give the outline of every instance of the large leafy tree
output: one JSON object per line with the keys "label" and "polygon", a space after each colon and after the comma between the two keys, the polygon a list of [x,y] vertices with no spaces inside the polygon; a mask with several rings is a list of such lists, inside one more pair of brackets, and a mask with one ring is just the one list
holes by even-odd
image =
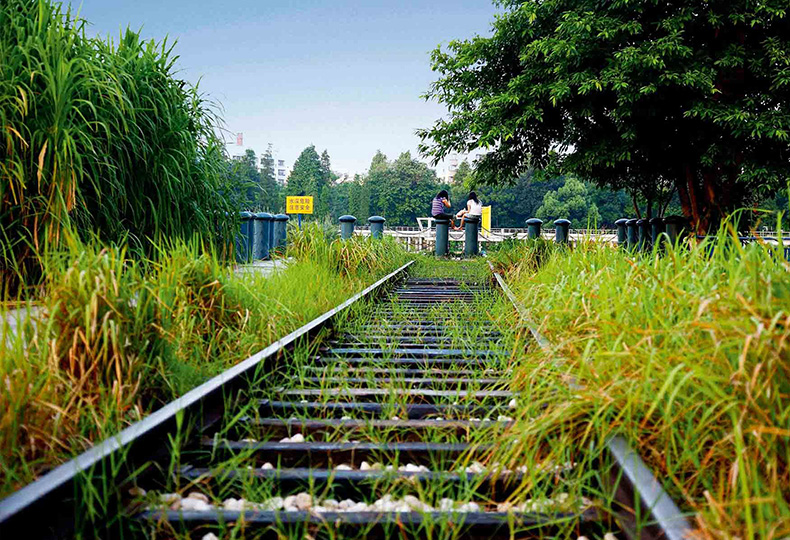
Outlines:
{"label": "large leafy tree", "polygon": [[537,217],[546,220],[554,220],[560,218],[569,219],[576,228],[595,227],[601,222],[601,215],[594,201],[592,192],[577,178],[570,176],[565,179],[564,185],[557,190],[548,192],[544,195],[543,204],[537,209]]}
{"label": "large leafy tree", "polygon": [[446,50],[433,51],[433,67],[441,76],[426,95],[447,105],[450,116],[421,131],[423,152],[438,160],[454,151],[490,150],[479,159],[476,173],[487,182],[509,182],[532,167],[549,168],[552,164],[602,185],[639,191],[646,199],[666,197],[665,185],[676,187],[684,212],[700,232],[715,224],[726,213],[778,188],[790,171],[790,12],[787,0],[732,0],[724,3],[705,0],[501,0],[504,12],[494,23],[492,36],[451,42]]}

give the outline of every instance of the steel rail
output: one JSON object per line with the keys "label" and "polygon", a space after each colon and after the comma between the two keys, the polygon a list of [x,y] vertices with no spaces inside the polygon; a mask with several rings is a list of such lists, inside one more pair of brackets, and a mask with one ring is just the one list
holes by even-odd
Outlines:
{"label": "steel rail", "polygon": [[81,474],[108,467],[112,470],[114,458],[125,452],[124,463],[131,465],[144,454],[146,463],[151,460],[153,450],[166,450],[167,434],[176,433],[180,426],[187,425],[187,419],[200,415],[206,420],[205,407],[212,403],[221,407],[224,392],[233,389],[269,359],[276,358],[282,351],[293,346],[297,341],[322,329],[339,314],[360,300],[381,290],[385,285],[402,276],[414,261],[410,261],[334,308],[273,343],[234,366],[197,387],[111,437],[102,441],[80,455],[50,471],[40,478],[15,492],[0,501],[0,537],[9,538],[23,534],[28,537],[62,537],[64,530],[73,527],[75,484]]}
{"label": "steel rail", "polygon": [[[605,447],[615,466],[610,479],[615,487],[615,500],[621,508],[616,512],[624,531],[631,539],[648,540],[687,540],[693,537],[693,530],[689,522],[635,450],[631,448],[626,439],[619,435],[613,435],[606,440]],[[502,277],[489,261],[489,265],[498,284],[519,314],[535,340],[544,352],[550,352],[552,348],[549,342],[536,328],[525,306],[520,303]],[[641,511],[643,516],[649,516],[649,519],[638,519],[637,511]]]}

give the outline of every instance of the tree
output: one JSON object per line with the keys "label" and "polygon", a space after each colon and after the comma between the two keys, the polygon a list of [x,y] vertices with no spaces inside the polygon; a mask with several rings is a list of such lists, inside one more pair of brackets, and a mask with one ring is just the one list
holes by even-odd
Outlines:
{"label": "tree", "polygon": [[437,49],[433,54],[433,69],[441,75],[426,96],[446,104],[451,114],[421,132],[421,151],[438,161],[453,152],[489,149],[478,161],[477,174],[488,183],[507,182],[533,167],[564,171],[616,189],[626,187],[651,201],[659,183],[676,187],[684,212],[700,232],[714,226],[727,212],[775,190],[790,171],[790,37],[787,0],[733,0],[725,3],[702,0],[645,0],[600,2],[596,0],[502,0],[505,11],[493,24],[493,36],[451,42],[447,52]]}
{"label": "tree", "polygon": [[565,178],[564,185],[557,190],[547,192],[544,196],[543,203],[538,209],[536,215],[539,219],[552,220],[561,218],[568,219],[578,228],[597,226],[601,220],[601,216],[590,192],[583,182],[574,177],[570,176]]}
{"label": "tree", "polygon": [[261,188],[260,197],[260,207],[267,211],[277,211],[278,205],[280,187],[276,180],[275,174],[274,159],[272,151],[272,145],[270,142],[261,159],[260,178],[260,184]]}
{"label": "tree", "polygon": [[458,167],[453,178],[453,183],[458,186],[468,188],[472,179],[472,169],[468,161],[464,159]]}

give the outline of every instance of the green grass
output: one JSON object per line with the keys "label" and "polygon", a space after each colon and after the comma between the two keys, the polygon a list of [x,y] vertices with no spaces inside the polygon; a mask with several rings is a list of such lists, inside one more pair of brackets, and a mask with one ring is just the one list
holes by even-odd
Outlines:
{"label": "green grass", "polygon": [[[232,452],[215,452],[210,458],[201,452],[187,452],[189,463],[204,463],[221,476],[216,480],[201,479],[190,483],[178,478],[170,479],[160,492],[203,492],[217,506],[230,497],[256,502],[306,491],[317,499],[351,499],[369,503],[385,495],[399,498],[409,494],[435,507],[446,497],[463,502],[474,501],[493,511],[500,505],[538,504],[566,492],[566,504],[544,509],[550,516],[553,510],[571,510],[582,497],[590,497],[595,478],[591,462],[598,455],[567,447],[568,434],[553,434],[548,437],[531,428],[532,418],[541,414],[541,401],[532,401],[527,390],[519,397],[517,410],[510,409],[507,398],[471,399],[468,390],[510,390],[519,383],[510,377],[513,363],[522,359],[526,343],[512,317],[512,307],[499,295],[481,295],[465,310],[449,313],[446,306],[436,306],[423,316],[447,322],[444,334],[450,348],[490,348],[502,354],[484,359],[479,365],[459,364],[442,368],[449,370],[469,370],[470,386],[458,387],[456,394],[430,399],[434,403],[448,405],[479,405],[491,407],[479,425],[459,430],[446,425],[434,415],[435,426],[418,430],[372,426],[370,420],[406,419],[405,405],[421,401],[397,392],[414,388],[392,367],[392,354],[385,354],[357,369],[339,359],[319,367],[313,359],[320,345],[332,345],[326,338],[298,347],[270,378],[253,382],[246,406],[227,411],[223,427],[214,435],[217,440],[272,442],[301,432],[307,442],[385,442],[422,441],[471,444],[471,449],[457,458],[434,453],[422,459],[385,451],[365,459],[369,462],[397,468],[408,463],[420,463],[433,471],[462,472],[479,463],[491,470],[499,468],[525,471],[521,477],[506,482],[513,493],[507,497],[487,491],[480,476],[456,482],[437,481],[418,483],[405,481],[394,474],[352,487],[350,493],[334,485],[307,484],[293,490],[281,489],[276,483],[243,475],[243,470],[260,468],[264,461],[251,447]],[[321,393],[304,399],[321,403],[359,401],[348,391],[361,388],[385,389],[387,394],[371,399],[384,405],[380,415],[345,413],[347,419],[361,421],[357,427],[331,428],[308,433],[297,426],[284,429],[258,426],[255,421],[259,416],[257,398],[298,401],[300,396],[283,394],[287,389],[315,389]],[[410,274],[414,277],[462,277],[482,283],[490,282],[491,274],[483,259],[463,263],[419,257]],[[405,304],[393,303],[391,313],[383,315],[376,304],[346,319],[337,329],[337,334],[353,336],[386,319],[394,323],[409,323],[415,315]],[[433,538],[455,538],[462,534],[463,514],[451,518],[426,518],[425,524],[392,526],[385,534],[413,535],[426,534]],[[342,531],[329,524],[308,527],[279,525],[273,528],[281,538],[322,537],[361,538],[374,533],[363,528]],[[576,538],[576,520],[556,517],[557,538]],[[243,525],[232,524],[201,528],[200,534],[213,530],[222,538],[242,534]],[[150,536],[168,534],[185,538],[185,531],[171,530],[169,524],[151,524]],[[490,322],[501,329],[501,335],[484,342],[480,324]],[[329,417],[330,413],[283,414],[281,420]],[[366,342],[368,347],[392,348],[384,328],[379,339]],[[343,463],[331,462],[328,466],[349,465],[359,469],[361,457]],[[534,534],[527,528],[512,527],[512,533],[518,537]],[[554,465],[577,461],[577,467],[557,472]],[[483,385],[483,377],[503,377],[495,383]],[[231,480],[229,471],[242,471],[240,476]],[[356,382],[338,380],[350,376],[361,379]],[[156,492],[147,494],[147,502],[155,500]],[[285,468],[285,463],[273,462],[274,468]],[[258,537],[251,531],[245,531],[244,537]],[[499,415],[513,417],[513,425]],[[606,507],[606,499],[595,502]],[[380,381],[386,373],[390,381]]]}
{"label": "green grass", "polygon": [[221,141],[216,134],[220,123],[213,108],[192,85],[176,77],[175,56],[172,43],[147,41],[129,28],[113,39],[89,37],[84,21],[51,0],[4,0],[0,5],[0,138],[0,273],[4,287],[37,284],[42,276],[39,254],[62,243],[65,229],[75,229],[84,239],[95,233],[107,242],[128,241],[132,249],[148,253],[151,246],[165,238],[201,236],[205,242],[232,238],[236,210]]}
{"label": "green grass", "polygon": [[[111,434],[236,363],[335,306],[405,261],[405,254],[397,246],[362,240],[338,246],[316,231],[315,252],[304,254],[270,277],[252,273],[236,273],[201,244],[176,241],[160,245],[153,259],[131,258],[123,248],[104,247],[98,242],[85,243],[70,237],[67,249],[51,252],[43,262],[47,279],[37,298],[28,301],[42,309],[13,337],[5,321],[0,333],[0,375],[5,391],[0,394],[0,497],[7,494]],[[340,271],[339,261],[349,257],[361,261],[355,268]]]}
{"label": "green grass", "polygon": [[[563,433],[568,449],[587,447],[617,431],[627,436],[684,511],[697,515],[692,521],[709,537],[781,538],[790,533],[790,504],[788,500],[790,449],[790,280],[782,252],[759,244],[742,248],[724,229],[716,239],[695,246],[671,249],[665,254],[634,255],[592,242],[553,252],[537,270],[531,260],[511,268],[509,282],[555,348],[549,355],[536,348],[520,363],[513,384],[531,392],[530,400],[547,405],[545,412],[534,417],[525,433]],[[583,388],[575,392],[567,388],[571,377]]]}

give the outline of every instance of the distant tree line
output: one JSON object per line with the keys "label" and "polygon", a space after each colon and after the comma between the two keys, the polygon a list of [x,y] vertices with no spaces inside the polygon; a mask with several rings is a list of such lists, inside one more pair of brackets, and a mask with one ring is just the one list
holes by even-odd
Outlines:
{"label": "distant tree line", "polygon": [[[536,217],[549,221],[559,218],[569,218],[576,227],[610,227],[621,217],[641,217],[646,215],[648,203],[636,193],[630,193],[624,189],[614,191],[600,187],[571,175],[567,176],[546,177],[529,170],[507,185],[493,186],[480,184],[472,165],[466,160],[460,164],[452,182],[448,183],[438,177],[434,169],[405,151],[392,161],[379,150],[373,157],[367,173],[342,182],[331,169],[331,158],[326,150],[319,154],[314,145],[309,145],[299,156],[284,186],[279,185],[275,179],[271,145],[264,153],[259,165],[254,150],[247,150],[244,156],[228,161],[228,167],[243,195],[243,208],[252,211],[285,212],[285,196],[309,195],[314,197],[314,219],[336,221],[341,215],[352,214],[363,224],[371,215],[382,215],[390,226],[416,226],[416,217],[430,217],[430,200],[442,189],[448,190],[455,211],[464,207],[469,191],[475,189],[485,205],[492,205],[492,225],[496,227],[523,227],[526,219]],[[669,211],[680,212],[680,205],[676,195],[669,199]]]}

